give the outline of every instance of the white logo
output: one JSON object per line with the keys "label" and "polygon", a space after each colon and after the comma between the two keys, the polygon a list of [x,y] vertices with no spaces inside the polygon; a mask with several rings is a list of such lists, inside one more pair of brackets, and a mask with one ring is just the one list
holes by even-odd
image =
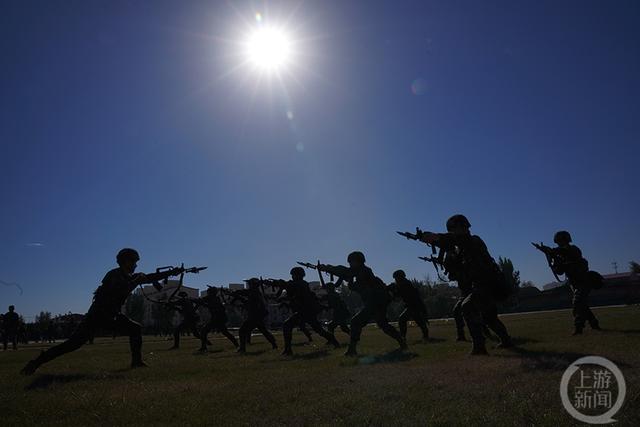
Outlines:
{"label": "white logo", "polygon": [[[617,421],[612,418],[620,409],[623,405],[626,393],[626,385],[622,373],[614,363],[607,359],[597,356],[588,356],[576,360],[567,368],[562,377],[560,387],[560,392],[563,406],[570,415],[580,421],[591,424],[607,424]],[[579,374],[577,384],[570,385],[571,380],[575,373]],[[614,403],[613,398],[616,383],[617,385],[617,396]],[[586,414],[580,411],[582,410],[588,413]],[[591,365],[586,367],[580,365]]]}

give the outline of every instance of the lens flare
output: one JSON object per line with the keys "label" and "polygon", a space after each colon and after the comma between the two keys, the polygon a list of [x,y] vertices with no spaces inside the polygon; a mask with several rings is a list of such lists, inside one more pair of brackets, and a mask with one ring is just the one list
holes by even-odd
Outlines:
{"label": "lens flare", "polygon": [[287,35],[283,30],[272,27],[260,27],[253,32],[248,38],[246,45],[246,54],[248,59],[256,68],[266,71],[277,71],[286,66],[290,59],[291,55],[291,43]]}

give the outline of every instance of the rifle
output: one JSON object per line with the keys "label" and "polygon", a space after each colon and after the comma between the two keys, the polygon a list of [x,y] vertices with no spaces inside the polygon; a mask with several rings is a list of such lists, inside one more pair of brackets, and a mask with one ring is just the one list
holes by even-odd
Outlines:
{"label": "rifle", "polygon": [[[321,274],[323,271],[318,267],[321,265],[319,259],[317,263],[318,264],[314,264],[305,262],[297,262],[297,264],[303,267],[318,271],[318,274],[320,278],[321,285],[324,287],[324,280]],[[330,279],[333,283],[334,279],[334,275],[330,272],[324,272],[330,275]]]}
{"label": "rifle", "polygon": [[440,256],[436,257],[432,256],[428,257],[424,256],[419,256],[418,258],[426,262],[431,262],[434,267],[436,271],[438,278],[441,282],[447,282],[450,280],[445,280],[445,278],[441,275],[440,268],[441,267],[443,262]]}
{"label": "rifle", "polygon": [[533,242],[531,243],[535,248],[544,253],[547,260],[548,265],[552,271],[553,274],[557,282],[561,282],[561,281],[558,275],[555,271],[553,266],[554,254],[554,249],[550,247],[545,245],[542,242],[538,244]]}
{"label": "rifle", "polygon": [[316,267],[319,272],[324,272],[330,274],[333,281],[333,276],[337,276],[339,280],[340,279],[347,282],[349,287],[351,288],[353,280],[353,274],[349,268],[341,265],[336,266],[327,264],[318,264]]}
{"label": "rifle", "polygon": [[[183,262],[180,267],[181,273],[180,272],[179,284],[166,301],[160,301],[154,300],[148,297],[144,291],[144,289],[140,283],[141,292],[144,298],[151,302],[163,304],[171,302],[173,298],[181,288],[183,286],[184,276],[186,273],[190,273],[197,274],[202,271],[208,268],[206,267],[193,267],[185,268]],[[162,280],[162,285],[157,281],[153,282],[152,285],[157,291],[161,291],[164,285],[165,287],[168,283],[168,277]],[[171,266],[165,266],[156,268],[156,273],[160,273],[172,270],[177,267]]]}
{"label": "rifle", "polygon": [[397,235],[398,234],[410,240],[420,240],[423,234],[423,231],[418,227],[416,227],[416,233],[405,232],[397,231]]}
{"label": "rifle", "polygon": [[[440,274],[439,264],[442,265],[442,261],[441,256],[435,257],[433,256],[437,254],[436,246],[433,244],[425,243],[431,248],[432,256],[430,257],[417,257],[426,262],[431,262],[433,265],[440,280],[444,281]],[[397,234],[407,238],[409,240],[416,240],[420,241],[424,233],[419,227],[416,227],[416,233],[404,232],[397,231]]]}
{"label": "rifle", "polygon": [[[396,233],[408,239],[409,240],[414,240],[421,241],[422,237],[426,233],[418,227],[416,227],[416,233],[415,233],[396,231]],[[436,249],[435,245],[429,243],[425,243],[432,248],[432,254],[436,254]]]}
{"label": "rifle", "polygon": [[317,270],[317,265],[315,264],[304,262],[297,262],[297,264],[306,268],[313,269],[313,270]]}

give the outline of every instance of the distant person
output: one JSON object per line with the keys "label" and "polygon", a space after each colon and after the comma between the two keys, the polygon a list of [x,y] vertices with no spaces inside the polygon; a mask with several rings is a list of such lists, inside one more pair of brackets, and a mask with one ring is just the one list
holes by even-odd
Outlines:
{"label": "distant person", "polygon": [[46,335],[45,340],[46,338],[47,343],[54,343],[56,338],[55,325],[55,323],[51,320],[50,319],[47,323],[46,330]]}
{"label": "distant person", "polygon": [[265,319],[268,314],[263,294],[260,289],[261,280],[257,278],[253,278],[246,281],[248,288],[235,291],[232,294],[232,303],[239,301],[244,305],[246,312],[246,317],[239,330],[239,346],[237,351],[245,354],[247,341],[254,329],[258,329],[271,345],[274,350],[278,348],[274,337],[266,326]]}
{"label": "distant person", "polygon": [[[305,336],[307,340],[307,344],[313,344],[313,338],[311,333],[304,322],[300,322],[302,323],[298,325],[297,329]],[[290,302],[285,299],[278,300],[278,306],[290,312],[293,312]],[[250,344],[250,340],[248,340],[247,344]]]}
{"label": "distant person", "polygon": [[554,241],[558,246],[554,248],[549,248],[542,245],[534,245],[539,249],[549,256],[551,261],[551,268],[556,275],[565,275],[568,283],[573,294],[572,300],[574,321],[574,330],[573,335],[579,335],[583,333],[584,327],[587,321],[593,330],[601,330],[598,320],[589,307],[588,298],[591,291],[602,279],[598,273],[590,272],[588,261],[583,257],[580,249],[576,246],[571,244],[572,240],[570,233],[566,231],[558,231],[554,236]]}
{"label": "distant person", "polygon": [[508,348],[514,346],[505,326],[498,317],[496,304],[498,297],[504,295],[506,286],[504,277],[495,260],[491,257],[485,244],[479,236],[472,235],[470,231],[471,225],[466,217],[458,214],[449,218],[446,223],[447,233],[420,232],[419,238],[422,242],[440,247],[446,251],[458,254],[461,272],[465,285],[469,287],[469,292],[461,304],[464,319],[469,329],[473,344],[471,354],[476,355],[487,354],[483,329],[483,322],[500,338],[499,348]]}
{"label": "distant person", "polygon": [[401,336],[406,340],[407,328],[407,324],[409,320],[415,321],[422,333],[422,337],[425,342],[429,340],[429,333],[427,323],[427,311],[421,296],[417,288],[406,278],[406,273],[402,270],[398,270],[393,273],[394,282],[387,287],[392,296],[401,298],[405,306],[405,308],[399,317],[398,321]]}
{"label": "distant person", "polygon": [[351,318],[350,331],[350,344],[344,356],[357,356],[357,345],[360,339],[362,330],[370,320],[374,320],[383,332],[398,342],[401,350],[407,349],[406,342],[398,331],[388,321],[386,313],[390,301],[390,297],[384,282],[374,275],[373,271],[365,264],[365,255],[361,252],[357,251],[349,254],[347,260],[349,266],[320,264],[317,267],[319,271],[327,272],[345,280],[351,290],[359,294],[364,304],[363,308]]}
{"label": "distant person", "polygon": [[352,316],[345,302],[336,289],[344,283],[343,279],[339,278],[335,285],[332,281],[325,284],[321,276],[322,285],[327,289],[327,303],[328,307],[331,311],[331,321],[328,323],[327,328],[329,332],[334,333],[335,329],[339,327],[343,332],[350,335],[349,323]]}
{"label": "distant person", "polygon": [[174,329],[173,335],[174,339],[174,345],[169,349],[179,349],[180,345],[180,337],[183,332],[191,332],[195,338],[200,339],[200,334],[198,328],[199,317],[193,300],[191,300],[186,292],[183,291],[178,293],[178,300],[165,303],[168,307],[180,313],[182,317],[181,321]]}
{"label": "distant person", "polygon": [[3,327],[4,331],[3,336],[3,349],[6,351],[8,347],[8,343],[11,342],[13,350],[17,350],[18,337],[19,333],[20,320],[19,315],[15,312],[15,308],[12,304],[8,308],[8,312],[4,314],[3,319]]}
{"label": "distant person", "polygon": [[94,293],[93,301],[85,317],[72,334],[69,339],[43,352],[35,359],[28,362],[21,372],[25,375],[31,375],[43,364],[64,354],[76,350],[87,342],[97,328],[115,330],[122,334],[129,336],[132,368],[147,366],[142,359],[142,340],[141,325],[133,321],[120,312],[122,306],[127,298],[138,285],[156,282],[182,273],[185,269],[175,268],[165,272],[147,274],[135,272],[140,256],[134,249],[126,248],[118,252],[116,259],[119,267],[108,272],[103,279],[101,284]]}
{"label": "distant person", "polygon": [[271,283],[279,288],[276,297],[281,297],[285,291],[292,313],[285,321],[283,325],[284,349],[282,355],[288,356],[293,354],[292,347],[292,332],[294,327],[303,327],[308,324],[317,334],[326,339],[328,344],[338,348],[339,344],[334,335],[322,327],[318,319],[318,315],[321,309],[318,299],[314,292],[310,290],[308,282],[304,280],[305,272],[302,267],[293,267],[290,271],[291,281],[278,280]]}
{"label": "distant person", "polygon": [[216,288],[208,286],[207,295],[196,300],[196,304],[201,305],[207,308],[210,314],[210,319],[203,327],[200,332],[201,346],[200,351],[204,352],[208,351],[207,346],[207,336],[209,332],[219,333],[226,337],[234,346],[237,350],[239,344],[235,337],[227,328],[227,317],[223,293]]}

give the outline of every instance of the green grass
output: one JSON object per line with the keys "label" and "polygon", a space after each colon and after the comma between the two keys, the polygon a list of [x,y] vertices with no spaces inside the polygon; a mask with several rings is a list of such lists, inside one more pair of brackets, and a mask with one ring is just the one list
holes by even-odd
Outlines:
{"label": "green grass", "polygon": [[[559,396],[559,384],[563,371],[572,361],[584,355],[600,355],[615,361],[626,376],[627,401],[616,417],[619,425],[637,425],[640,418],[640,309],[636,307],[595,309],[605,331],[598,332],[587,330],[583,336],[571,337],[572,321],[570,312],[564,311],[502,317],[519,346],[513,350],[491,350],[490,357],[468,357],[470,343],[455,343],[453,322],[431,322],[432,343],[420,343],[418,328],[409,328],[409,352],[395,353],[396,343],[371,326],[365,330],[359,349],[362,357],[354,360],[342,356],[343,351],[325,347],[318,336],[316,346],[295,345],[296,358],[286,359],[270,349],[262,337],[256,337],[246,356],[237,355],[227,340],[214,336],[211,354],[197,355],[198,341],[184,338],[180,351],[166,351],[170,342],[146,337],[143,348],[148,369],[128,370],[129,356],[127,338],[97,340],[94,344],[45,365],[32,377],[21,377],[16,372],[42,348],[34,344],[16,351],[0,352],[0,421],[3,426],[32,425],[266,425],[279,424],[302,425],[501,425],[568,425],[577,424],[563,409]],[[338,340],[346,343],[347,337],[338,331]],[[300,334],[293,338],[299,344],[305,340]]]}

